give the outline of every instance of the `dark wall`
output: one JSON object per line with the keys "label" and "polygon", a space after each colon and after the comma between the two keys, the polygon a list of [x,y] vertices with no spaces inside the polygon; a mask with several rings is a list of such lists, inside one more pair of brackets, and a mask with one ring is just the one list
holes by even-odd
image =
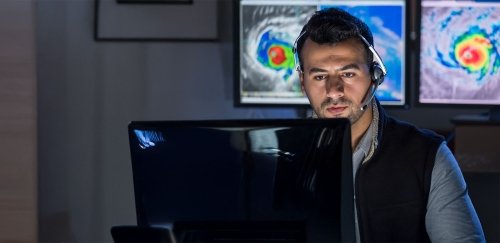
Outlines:
{"label": "dark wall", "polygon": [[150,42],[118,41],[98,42],[94,41],[94,0],[61,1],[57,0],[39,0],[36,5],[36,25],[39,132],[38,137],[39,151],[39,195],[40,241],[92,242],[110,241],[109,228],[114,225],[135,223],[135,214],[127,132],[127,124],[133,120],[229,119],[241,118],[297,117],[295,109],[234,108],[233,103],[231,1],[220,1],[219,40],[212,42]]}

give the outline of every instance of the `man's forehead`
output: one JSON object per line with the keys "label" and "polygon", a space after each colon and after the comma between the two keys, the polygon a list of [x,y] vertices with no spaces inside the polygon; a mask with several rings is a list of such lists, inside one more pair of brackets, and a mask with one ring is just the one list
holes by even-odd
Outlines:
{"label": "man's forehead", "polygon": [[363,42],[359,39],[354,37],[352,38],[345,39],[345,40],[333,43],[320,43],[316,42],[309,37],[305,40],[303,47],[303,49],[310,47],[314,47],[333,48],[338,47],[342,48],[348,46],[352,47],[351,48],[363,50],[365,49],[364,46]]}
{"label": "man's forehead", "polygon": [[346,65],[352,63],[363,63],[364,59],[358,55],[350,53],[323,53],[322,55],[318,55],[312,56],[309,60],[313,66],[315,63],[316,65],[321,64],[330,64],[335,63],[341,65]]}
{"label": "man's forehead", "polygon": [[316,65],[332,63],[337,63],[346,65],[350,63],[366,63],[366,57],[364,48],[362,44],[358,42],[352,41],[346,41],[333,44],[319,44],[311,41],[305,45],[302,53],[302,57],[305,65]]}
{"label": "man's forehead", "polygon": [[354,40],[347,40],[342,42],[334,43],[330,43],[320,44],[308,39],[305,44],[302,51],[302,55],[309,55],[313,54],[318,55],[318,54],[331,55],[343,56],[348,55],[354,55],[364,57],[366,57],[366,51],[363,44],[358,41]]}

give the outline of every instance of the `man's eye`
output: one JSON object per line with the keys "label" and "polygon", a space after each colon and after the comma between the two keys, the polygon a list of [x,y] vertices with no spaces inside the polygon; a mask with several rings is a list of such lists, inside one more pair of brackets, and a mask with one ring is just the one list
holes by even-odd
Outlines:
{"label": "man's eye", "polygon": [[346,73],[344,73],[343,72],[342,77],[348,78],[351,78],[355,76],[355,74],[350,72]]}
{"label": "man's eye", "polygon": [[326,79],[326,75],[316,75],[318,76],[314,76],[313,79],[320,81]]}

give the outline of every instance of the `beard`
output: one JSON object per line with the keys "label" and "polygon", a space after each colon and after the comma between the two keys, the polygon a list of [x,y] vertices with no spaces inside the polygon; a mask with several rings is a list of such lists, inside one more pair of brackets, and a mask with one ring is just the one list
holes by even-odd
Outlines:
{"label": "beard", "polygon": [[[328,97],[321,103],[320,107],[315,110],[316,114],[321,118],[326,118],[324,112],[327,106],[328,107],[334,105],[338,105],[347,106],[347,108],[346,108],[348,112],[347,116],[344,118],[346,118],[350,121],[351,125],[358,121],[364,112],[350,100],[343,97],[334,100],[334,99]],[[338,115],[340,116],[334,117],[337,118],[341,118],[342,116]]]}

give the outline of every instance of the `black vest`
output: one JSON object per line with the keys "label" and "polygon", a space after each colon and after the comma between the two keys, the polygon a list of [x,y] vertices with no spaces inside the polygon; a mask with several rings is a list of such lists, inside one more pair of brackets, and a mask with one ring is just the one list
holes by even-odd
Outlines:
{"label": "black vest", "polygon": [[379,122],[378,147],[370,160],[361,165],[356,174],[356,201],[361,239],[364,242],[430,242],[425,227],[425,217],[427,201],[430,187],[431,175],[437,150],[443,141],[442,137],[430,131],[419,129],[414,126],[386,116],[379,104]]}

